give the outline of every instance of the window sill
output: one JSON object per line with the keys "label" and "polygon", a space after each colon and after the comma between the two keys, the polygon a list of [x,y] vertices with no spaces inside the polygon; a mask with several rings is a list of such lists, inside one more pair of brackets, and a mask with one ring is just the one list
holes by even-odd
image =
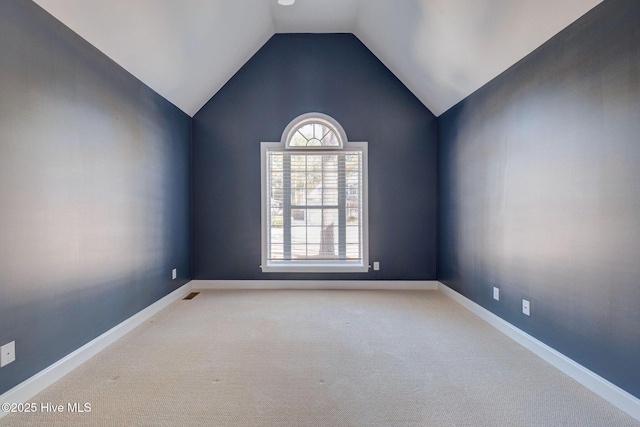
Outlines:
{"label": "window sill", "polygon": [[361,264],[331,263],[333,264],[324,263],[320,264],[316,263],[269,263],[260,267],[263,273],[358,273],[369,272],[370,266]]}

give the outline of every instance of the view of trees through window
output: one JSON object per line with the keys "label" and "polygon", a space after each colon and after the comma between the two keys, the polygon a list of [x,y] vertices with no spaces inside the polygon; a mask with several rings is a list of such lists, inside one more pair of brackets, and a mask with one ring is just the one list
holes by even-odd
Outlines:
{"label": "view of trees through window", "polygon": [[[362,152],[345,150],[326,152],[269,152],[269,163],[268,184],[270,203],[270,215],[269,226],[270,238],[269,259],[274,260],[309,259],[359,259],[361,255],[361,182]],[[320,129],[318,141],[329,136]]]}

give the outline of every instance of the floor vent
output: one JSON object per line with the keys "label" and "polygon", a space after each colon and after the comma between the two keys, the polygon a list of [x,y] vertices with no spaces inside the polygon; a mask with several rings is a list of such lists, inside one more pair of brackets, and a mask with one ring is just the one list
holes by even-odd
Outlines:
{"label": "floor vent", "polygon": [[182,300],[190,300],[197,296],[200,293],[198,292],[191,292]]}

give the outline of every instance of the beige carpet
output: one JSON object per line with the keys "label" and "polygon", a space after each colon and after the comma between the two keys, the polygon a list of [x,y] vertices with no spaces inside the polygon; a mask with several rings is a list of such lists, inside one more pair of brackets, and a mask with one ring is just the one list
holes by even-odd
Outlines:
{"label": "beige carpet", "polygon": [[[0,426],[63,426],[86,425],[123,426],[579,426],[636,426],[640,424],[515,343],[436,291],[205,291],[190,301],[178,301],[30,401],[40,404],[48,402],[64,405],[64,413],[11,414],[0,420]],[[67,404],[88,402],[92,408],[90,413],[68,413]]]}

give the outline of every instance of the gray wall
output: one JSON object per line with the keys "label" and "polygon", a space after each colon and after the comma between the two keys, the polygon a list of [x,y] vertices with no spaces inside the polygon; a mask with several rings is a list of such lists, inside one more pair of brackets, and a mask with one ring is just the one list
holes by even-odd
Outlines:
{"label": "gray wall", "polygon": [[[436,121],[434,115],[352,34],[276,34],[240,70],[193,118],[194,230],[194,279],[226,280],[285,279],[434,280],[436,265],[437,166]],[[260,141],[280,141],[284,128],[298,115],[314,111],[330,115],[343,126],[350,141],[369,141],[369,186],[370,260],[381,262],[381,270],[367,273],[331,274],[262,273],[260,269]]]}
{"label": "gray wall", "polygon": [[[0,369],[0,395],[185,283],[190,277],[190,118],[119,67],[33,3],[26,0],[0,1],[0,345],[15,340],[17,361]],[[172,281],[170,270],[177,267],[180,279]]]}
{"label": "gray wall", "polygon": [[[439,118],[439,244],[438,277],[442,282],[624,389],[640,398],[640,158],[640,2],[632,0],[607,0],[536,51]],[[531,318],[521,314],[521,298],[531,300]],[[492,301],[492,286],[501,288],[501,302]]]}

